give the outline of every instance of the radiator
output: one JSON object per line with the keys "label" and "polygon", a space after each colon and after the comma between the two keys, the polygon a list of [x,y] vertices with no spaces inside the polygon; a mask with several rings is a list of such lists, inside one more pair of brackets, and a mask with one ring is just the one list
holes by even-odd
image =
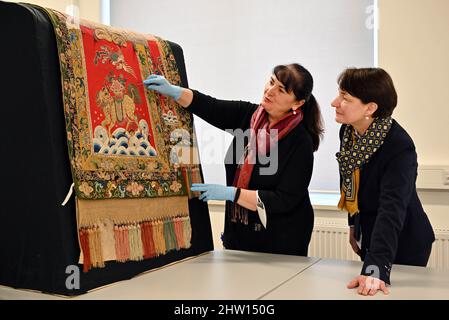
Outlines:
{"label": "radiator", "polygon": [[445,229],[435,229],[435,234],[436,240],[433,245],[431,255],[428,263],[428,267],[434,268],[442,270],[449,270],[449,230]]}
{"label": "radiator", "polygon": [[[360,261],[360,259],[353,251],[349,243],[349,229],[345,222],[342,222],[341,219],[316,219],[308,254],[310,256],[323,258]],[[443,270],[449,270],[449,230],[443,229],[435,229],[436,240],[433,245],[432,252],[428,263],[428,267]]]}

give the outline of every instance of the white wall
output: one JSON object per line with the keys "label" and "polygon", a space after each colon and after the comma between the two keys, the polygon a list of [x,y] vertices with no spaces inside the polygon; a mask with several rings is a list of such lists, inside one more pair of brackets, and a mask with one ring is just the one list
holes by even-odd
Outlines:
{"label": "white wall", "polygon": [[379,0],[380,18],[379,43],[379,65],[387,70],[391,75],[395,83],[399,98],[398,106],[394,114],[395,118],[408,130],[416,144],[420,165],[449,165],[449,19],[449,0]]}
{"label": "white wall", "polygon": [[[113,0],[111,4],[111,25],[154,34],[178,43],[183,47],[190,87],[195,88],[219,98],[248,100],[258,104],[261,100],[264,84],[276,64],[298,62],[310,70],[315,79],[314,93],[323,109],[327,130],[324,142],[316,155],[315,166],[311,189],[338,190],[338,170],[335,155],[338,148],[338,132],[330,102],[336,96],[338,74],[347,66],[373,66],[373,30],[366,27],[372,20],[372,11],[368,10],[372,0],[233,0],[221,1],[199,0],[169,0],[163,1],[133,0]],[[198,120],[197,127],[201,157],[206,183],[225,183],[223,161],[223,156],[229,142],[219,135],[218,143],[211,141],[210,137],[218,132]]]}
{"label": "white wall", "polygon": [[[387,70],[392,76],[398,93],[399,101],[398,106],[394,113],[395,117],[412,137],[416,145],[419,165],[449,165],[449,17],[449,0],[379,0],[379,65]],[[449,228],[449,191],[428,191],[424,190],[420,192],[420,197],[434,227]]]}
{"label": "white wall", "polygon": [[43,7],[50,8],[57,10],[61,12],[66,12],[66,8],[70,5],[78,6],[80,17],[82,18],[97,22],[100,22],[100,0],[6,0],[6,2],[22,2],[34,4],[38,5]]}
{"label": "white wall", "polygon": [[[380,21],[379,40],[379,65],[387,70],[393,77],[399,96],[399,104],[393,115],[408,131],[416,143],[420,165],[449,165],[449,108],[446,103],[449,99],[449,31],[449,0],[379,0]],[[225,98],[232,98],[220,84],[224,81],[229,83],[236,97],[249,99],[258,97],[264,80],[264,72],[269,72],[272,63],[278,62],[267,60],[266,70],[255,69],[253,63],[243,64],[233,52],[225,51],[229,59],[213,62],[210,52],[216,53],[221,48],[217,42],[235,43],[235,36],[225,38],[214,28],[211,32],[217,37],[201,38],[193,36],[199,31],[188,29],[188,20],[201,17],[194,14],[196,0],[191,2],[184,12],[186,19],[179,18],[181,27],[186,29],[187,33],[193,35],[185,42],[176,38],[175,22],[172,30],[158,30],[160,21],[167,18],[163,13],[169,10],[170,0],[166,4],[160,3],[159,10],[142,10],[141,13],[127,18],[126,27],[143,32],[157,33],[183,45],[188,63],[187,70],[191,85],[205,90],[217,88],[217,94]],[[435,228],[449,228],[449,191],[429,191],[421,190],[419,196]],[[100,22],[100,0],[80,0],[79,4],[81,17]],[[216,243],[219,243],[219,234],[222,230],[223,214],[219,203],[212,203],[211,216]],[[37,0],[28,2],[64,11],[67,5],[76,2],[68,0]],[[257,83],[249,83],[242,88],[234,84],[244,71],[261,78]],[[189,47],[194,42],[206,42],[211,51],[197,57],[190,52]],[[216,13],[236,12],[236,3],[231,1],[216,8]],[[332,15],[328,6],[322,6],[317,24],[328,14]],[[127,6],[122,8],[125,13],[129,14],[137,1],[126,2]],[[328,36],[316,40],[325,40],[336,36],[332,30],[322,30],[323,34],[328,31]],[[234,35],[242,30],[234,30],[232,21],[222,27],[230,27],[230,34]],[[314,171],[320,171],[320,165],[327,165],[328,159],[323,163],[318,159]],[[340,23],[348,17],[341,16],[333,18],[335,23]],[[317,217],[326,217],[326,211],[315,210]],[[327,98],[321,99],[323,108],[327,107],[331,94]],[[248,34],[241,40],[253,45],[252,40]],[[318,59],[328,48],[323,50],[314,50]],[[202,25],[203,29],[220,27],[216,25]],[[350,65],[361,65],[361,60],[354,60]],[[306,31],[316,24],[308,25],[304,23]],[[278,49],[282,49],[282,44],[275,40]],[[266,44],[271,42],[273,37],[266,37]],[[347,28],[351,28],[351,23],[343,22]],[[331,217],[336,219],[339,215],[336,211]],[[327,119],[327,124],[333,123],[333,119]],[[317,88],[327,85],[317,83]],[[335,74],[341,71],[333,67]],[[343,52],[343,47],[338,47],[339,52]],[[336,80],[331,78],[329,86]],[[343,213],[340,219],[347,219]],[[278,8],[271,8],[275,13]],[[305,14],[298,13],[302,18]],[[238,15],[232,19],[239,19]],[[253,9],[257,12],[262,9]],[[257,24],[254,31],[258,30]]]}
{"label": "white wall", "polygon": [[[449,0],[379,0],[379,23],[378,48],[379,66],[386,69],[391,75],[395,83],[399,98],[399,104],[393,116],[403,125],[415,141],[420,165],[449,165],[449,51]],[[419,196],[434,228],[449,230],[449,190],[419,190]],[[216,248],[222,247],[218,236],[223,227],[223,215],[224,207],[220,207],[219,203],[215,202],[209,205],[216,244]],[[346,215],[333,208],[324,209],[314,205],[316,218],[339,219],[345,224]]]}

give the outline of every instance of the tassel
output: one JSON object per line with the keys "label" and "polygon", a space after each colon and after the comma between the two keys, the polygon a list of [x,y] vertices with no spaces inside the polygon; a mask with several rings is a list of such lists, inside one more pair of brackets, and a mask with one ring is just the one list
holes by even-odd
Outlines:
{"label": "tassel", "polygon": [[140,226],[134,224],[129,226],[130,251],[130,260],[135,261],[141,261],[142,259],[142,254],[141,235],[139,230]]}
{"label": "tassel", "polygon": [[158,256],[165,253],[165,240],[163,234],[163,224],[158,220],[157,219],[154,225],[156,233],[156,248],[157,256]]}
{"label": "tassel", "polygon": [[142,228],[141,224],[137,224],[136,227],[136,241],[137,245],[138,261],[142,261],[143,259],[143,252],[142,233]]}
{"label": "tassel", "polygon": [[168,220],[168,223],[170,231],[170,236],[172,240],[173,245],[173,249],[175,250],[179,250],[179,246],[176,235],[175,228],[175,222],[174,220],[175,218]]}
{"label": "tassel", "polygon": [[147,231],[146,222],[143,222],[139,225],[141,226],[141,230],[140,234],[141,238],[142,246],[143,259],[148,259],[149,257],[149,248]]}
{"label": "tassel", "polygon": [[174,223],[173,219],[167,219],[166,222],[170,243],[170,249],[168,250],[178,250],[178,245],[176,239],[176,235],[174,229]]}
{"label": "tassel", "polygon": [[91,257],[91,263],[94,268],[96,265],[96,260],[97,262],[96,255],[94,241],[93,231],[90,227],[86,229],[88,237],[89,243],[89,249]]}
{"label": "tassel", "polygon": [[104,266],[105,268],[105,264],[103,256],[101,240],[101,232],[99,226],[95,226],[94,230],[95,240],[94,245],[95,243],[95,249],[97,257],[97,267],[103,268]]}
{"label": "tassel", "polygon": [[92,267],[89,246],[88,232],[83,228],[82,227],[79,231],[79,235],[80,239],[81,249],[83,256],[83,272],[88,272]]}
{"label": "tassel", "polygon": [[152,232],[153,240],[155,251],[155,255],[156,257],[159,256],[160,250],[159,240],[158,238],[159,236],[158,223],[157,221],[153,221],[151,222],[152,228]]}
{"label": "tassel", "polygon": [[157,224],[158,240],[159,254],[162,255],[166,253],[167,252],[166,243],[165,245],[164,226],[164,222],[160,220],[158,220]]}
{"label": "tassel", "polygon": [[123,255],[124,261],[128,261],[130,258],[130,249],[129,234],[129,230],[127,226],[125,224],[122,228],[123,232],[122,231],[123,242]]}
{"label": "tassel", "polygon": [[125,233],[123,225],[120,225],[119,230],[120,238],[119,236],[120,244],[120,250],[121,262],[126,262],[126,252],[125,237]]}
{"label": "tassel", "polygon": [[122,262],[122,255],[121,242],[122,244],[121,237],[121,233],[120,226],[115,224],[114,229],[115,245],[116,249],[116,253],[117,261]]}
{"label": "tassel", "polygon": [[191,231],[192,233],[190,222],[190,218],[188,217],[184,217],[183,220],[183,231],[185,246],[185,248],[190,248],[191,246]]}
{"label": "tassel", "polygon": [[154,245],[153,234],[153,227],[151,223],[152,222],[146,222],[147,237],[148,249],[148,254],[149,258],[155,257],[156,256],[155,243]]}
{"label": "tassel", "polygon": [[133,251],[131,255],[132,257],[131,261],[139,261],[139,246],[137,236],[137,229],[136,225],[132,225],[130,226],[132,233],[131,231],[132,243],[132,247]]}
{"label": "tassel", "polygon": [[87,230],[88,234],[89,244],[89,250],[91,254],[91,262],[93,267],[97,267],[98,263],[98,261],[96,249],[95,232],[94,227],[89,227]]}
{"label": "tassel", "polygon": [[143,249],[143,258],[146,259],[150,258],[149,251],[150,253],[148,233],[147,223],[146,221],[141,224],[141,238]]}
{"label": "tassel", "polygon": [[128,228],[129,244],[130,251],[129,260],[134,261],[135,261],[135,252],[136,254],[135,243],[134,228],[132,225],[128,225],[127,228]]}
{"label": "tassel", "polygon": [[122,261],[121,246],[121,237],[119,227],[116,225],[114,225],[114,234],[115,246],[116,258],[118,262],[124,262]]}
{"label": "tassel", "polygon": [[168,252],[172,250],[172,242],[168,220],[164,220],[163,222],[164,238],[166,250],[166,252]]}
{"label": "tassel", "polygon": [[125,239],[125,230],[123,225],[120,225],[119,229],[120,233],[120,244],[121,256],[121,260],[122,262],[126,262],[127,258],[126,252],[127,250],[127,245]]}
{"label": "tassel", "polygon": [[139,247],[140,237],[138,239],[138,236],[137,225],[133,225],[131,226],[132,230],[132,237],[133,247],[132,260],[135,261],[139,261],[140,257],[139,251]]}
{"label": "tassel", "polygon": [[124,226],[122,225],[119,226],[120,240],[120,248],[121,262],[126,262],[127,258],[126,254],[127,248],[127,246],[125,240],[125,233]]}
{"label": "tassel", "polygon": [[93,266],[94,267],[98,268],[99,267],[104,267],[104,262],[102,257],[101,246],[101,239],[99,233],[98,226],[94,226],[88,229],[89,241],[89,249],[91,253],[91,262]]}
{"label": "tassel", "polygon": [[174,220],[174,227],[177,241],[179,248],[184,248],[185,246],[185,244],[183,234],[182,222],[181,218],[177,217]]}
{"label": "tassel", "polygon": [[165,247],[167,252],[170,251],[170,237],[169,233],[168,226],[165,220],[163,220],[162,223],[164,238]]}

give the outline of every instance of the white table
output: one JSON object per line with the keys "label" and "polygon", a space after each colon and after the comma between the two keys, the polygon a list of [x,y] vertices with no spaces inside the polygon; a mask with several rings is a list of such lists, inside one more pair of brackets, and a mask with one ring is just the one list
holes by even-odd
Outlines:
{"label": "white table", "polygon": [[[224,250],[219,250],[186,260],[136,277],[132,279],[116,283],[70,299],[146,299],[171,300],[257,300],[338,299],[449,299],[449,274],[430,269],[395,265],[392,270],[390,294],[386,296],[381,292],[372,297],[359,296],[356,290],[346,289],[347,283],[359,274],[362,264],[361,262],[313,258]],[[0,299],[68,299],[66,298],[22,290],[0,287]]]}
{"label": "white table", "polygon": [[449,273],[426,268],[398,265],[394,265],[390,277],[391,283],[389,296],[379,292],[374,296],[364,296],[358,295],[356,289],[350,290],[346,288],[346,285],[359,274],[362,266],[362,262],[350,261],[322,259],[306,270],[294,278],[263,297],[263,299],[270,300],[301,300],[334,299],[359,299],[368,300],[372,299],[381,300],[415,300],[438,299],[449,300]]}
{"label": "white table", "polygon": [[[184,300],[188,299],[199,300],[211,299],[222,300],[230,299],[235,300],[244,299],[253,300],[258,299],[274,288],[291,279],[320,259],[283,255],[277,255],[225,250],[218,250],[151,272],[76,297],[71,299],[157,299]],[[0,299],[39,299],[56,298],[55,296],[0,287]]]}

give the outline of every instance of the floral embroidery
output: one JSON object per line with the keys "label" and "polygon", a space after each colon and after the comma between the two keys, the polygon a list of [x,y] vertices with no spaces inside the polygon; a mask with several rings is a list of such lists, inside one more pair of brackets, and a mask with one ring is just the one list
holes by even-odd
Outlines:
{"label": "floral embroidery", "polygon": [[135,182],[133,182],[127,186],[126,189],[129,192],[134,196],[139,196],[140,194],[144,189],[145,188],[141,185]]}
{"label": "floral embroidery", "polygon": [[89,184],[85,182],[84,182],[79,186],[79,190],[83,193],[88,197],[94,190],[90,185],[89,187]]}
{"label": "floral embroidery", "polygon": [[176,181],[175,181],[170,185],[170,189],[174,192],[179,192],[179,191],[182,187],[182,185]]}

